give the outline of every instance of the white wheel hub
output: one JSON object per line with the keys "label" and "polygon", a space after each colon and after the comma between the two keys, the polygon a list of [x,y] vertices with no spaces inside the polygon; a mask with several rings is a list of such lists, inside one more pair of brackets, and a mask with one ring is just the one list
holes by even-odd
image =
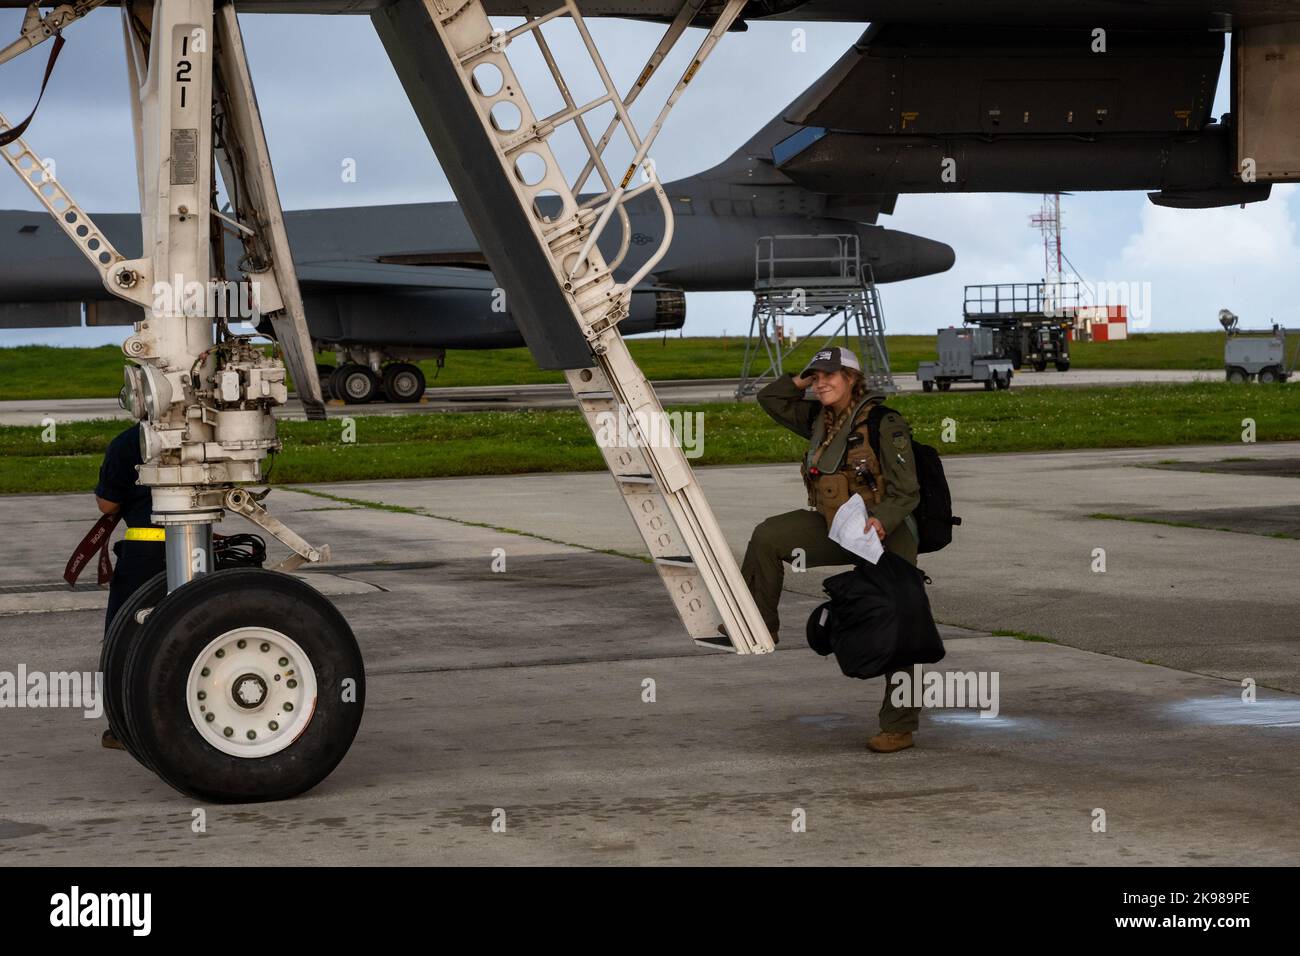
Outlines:
{"label": "white wheel hub", "polygon": [[354,398],[360,398],[366,396],[371,390],[371,386],[367,376],[363,373],[357,372],[347,376],[345,383],[345,390],[347,394]]}
{"label": "white wheel hub", "polygon": [[229,631],[214,639],[200,652],[191,668],[186,687],[186,703],[192,722],[204,740],[223,753],[244,758],[258,758],[272,755],[291,745],[306,729],[313,716],[317,698],[317,681],[312,663],[300,645],[282,633],[268,628],[247,627]]}
{"label": "white wheel hub", "polygon": [[414,374],[404,371],[395,376],[393,380],[394,387],[397,394],[404,397],[414,395],[416,391],[418,382]]}

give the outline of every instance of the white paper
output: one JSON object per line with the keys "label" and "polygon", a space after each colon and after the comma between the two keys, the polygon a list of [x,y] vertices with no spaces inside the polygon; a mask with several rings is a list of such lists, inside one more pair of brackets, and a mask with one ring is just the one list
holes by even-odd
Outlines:
{"label": "white paper", "polygon": [[860,495],[855,494],[837,510],[830,529],[829,537],[843,548],[863,558],[871,564],[876,564],[883,553],[883,547],[875,529],[865,530],[869,515],[864,502]]}

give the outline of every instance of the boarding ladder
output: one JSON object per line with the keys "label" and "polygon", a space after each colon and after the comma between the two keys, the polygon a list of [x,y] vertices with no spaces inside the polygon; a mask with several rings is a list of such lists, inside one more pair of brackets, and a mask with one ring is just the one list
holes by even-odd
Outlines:
{"label": "boarding ladder", "polygon": [[[723,34],[737,20],[746,0],[727,0],[646,136],[639,134],[627,111],[704,5],[704,0],[685,1],[628,94],[619,94],[574,0],[563,2],[511,29],[495,29],[480,0],[422,0],[420,28],[428,24],[445,49],[436,51],[437,63],[413,62],[403,80],[411,88],[451,63],[461,89],[438,88],[438,97],[466,96],[491,144],[482,164],[466,162],[455,174],[470,193],[501,195],[502,181],[508,182],[527,222],[510,231],[479,220],[478,230],[486,252],[501,241],[493,268],[502,277],[534,243],[541,250],[577,328],[594,363],[586,367],[564,364],[566,378],[689,635],[698,643],[748,653],[769,653],[774,645],[682,448],[674,439],[654,389],[631,357],[617,325],[628,313],[631,290],[651,273],[668,249],[673,230],[673,213],[648,154],[667,116]],[[541,28],[560,16],[570,18],[604,87],[604,93],[590,102],[577,103]],[[631,237],[624,203],[652,191],[664,212],[665,232],[661,248],[624,283],[613,276],[627,253]],[[557,114],[536,116],[506,53],[511,43],[527,35],[535,41],[566,105]],[[570,185],[548,142],[555,131],[572,123],[590,158]],[[390,56],[408,42],[409,8],[374,17]],[[608,144],[620,127],[636,152],[626,171],[615,179],[602,159]],[[624,232],[616,257],[608,263],[595,243],[616,216]],[[427,106],[426,130],[434,140],[438,117],[454,115],[464,104],[444,105]],[[599,136],[587,123],[589,112],[611,103],[615,116]],[[535,353],[571,328],[566,317],[563,327],[528,339]],[[541,158],[545,172],[527,177],[519,160],[526,152]],[[605,191],[580,201],[576,198],[594,171]],[[481,83],[485,72],[501,83]],[[522,114],[495,108],[508,103]],[[639,170],[646,181],[632,185]],[[631,422],[631,429],[610,426]]]}

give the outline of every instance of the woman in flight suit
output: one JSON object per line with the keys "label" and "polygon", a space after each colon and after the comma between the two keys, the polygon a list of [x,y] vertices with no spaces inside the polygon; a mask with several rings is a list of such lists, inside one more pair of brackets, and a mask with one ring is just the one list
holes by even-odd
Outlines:
{"label": "woman in flight suit", "polygon": [[[854,494],[862,495],[869,514],[867,529],[874,528],[885,547],[915,566],[917,554],[917,533],[912,513],[921,499],[911,449],[910,426],[897,412],[884,415],[879,424],[879,460],[871,446],[866,420],[872,406],[885,400],[886,395],[868,390],[857,357],[848,349],[830,348],[820,351],[798,377],[788,373],[764,388],[757,396],[760,406],[776,421],[809,441],[801,467],[811,507],[770,517],[755,527],[742,564],[742,574],[774,639],[779,629],[778,605],[784,578],[784,562],[793,562],[802,552],[802,567],[852,564],[857,558],[829,539],[829,528],[838,508]],[[890,700],[890,674],[886,674],[884,699],[879,712],[881,731],[866,744],[874,752],[888,753],[912,747],[920,709],[895,706]],[[817,400],[804,398],[810,386]]]}

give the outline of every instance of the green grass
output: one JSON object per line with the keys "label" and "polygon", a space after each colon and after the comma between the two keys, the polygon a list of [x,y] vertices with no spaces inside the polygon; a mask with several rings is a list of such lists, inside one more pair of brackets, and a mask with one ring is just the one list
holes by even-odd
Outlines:
{"label": "green grass", "polygon": [[1192,522],[1180,521],[1139,516],[1122,515],[1104,512],[1088,514],[1090,519],[1132,522],[1135,523],[1152,524],[1170,527],[1231,532],[1231,528],[1209,526]]}
{"label": "green grass", "polygon": [[1122,521],[1201,530],[1212,530],[1221,532],[1241,534],[1250,534],[1284,540],[1297,540],[1297,536],[1285,531],[1267,532],[1232,528],[1187,521],[1180,521],[1133,515],[1121,515],[1103,512],[1087,515],[1091,519]]}
{"label": "green grass", "polygon": [[1010,630],[995,630],[991,632],[992,636],[1009,636],[1021,641],[1058,644],[1059,642],[1049,637],[1020,631]]}
{"label": "green grass", "polygon": [[[58,348],[46,346],[23,346],[0,349],[0,400],[116,397],[122,383],[123,354],[116,345],[97,348]],[[1187,333],[1137,334],[1125,341],[1113,343],[1075,343],[1072,347],[1072,368],[1195,369],[1222,369],[1223,334],[1211,332]],[[635,337],[627,341],[634,357],[651,379],[698,379],[739,377],[745,347],[743,337]],[[442,371],[431,361],[420,363],[430,384],[444,387],[563,383],[562,374],[538,369],[526,348],[485,351],[449,351]],[[894,372],[913,374],[919,362],[936,359],[934,335],[899,335],[886,337]],[[807,359],[821,340],[817,339],[796,350],[795,361]],[[333,355],[320,355],[317,360],[332,365]]]}
{"label": "green grass", "polygon": [[[1167,445],[1238,443],[1243,417],[1255,418],[1259,441],[1300,440],[1300,391],[1289,389],[1238,388],[1220,382],[1059,390],[1051,389],[901,395],[891,401],[911,422],[917,439],[936,445],[944,455]],[[356,443],[343,444],[341,421],[280,423],[285,450],[275,458],[270,477],[273,484],[596,470],[604,469],[602,457],[577,410],[423,414],[407,416],[359,416],[354,419]],[[89,492],[94,486],[101,455],[109,440],[124,427],[123,422],[103,420],[59,425],[56,443],[42,443],[40,426],[0,427],[0,493]],[[688,406],[680,410],[703,413],[703,456],[693,461],[700,466],[799,461],[804,441],[771,422],[753,402]],[[955,422],[956,442],[941,441],[945,418]]]}

